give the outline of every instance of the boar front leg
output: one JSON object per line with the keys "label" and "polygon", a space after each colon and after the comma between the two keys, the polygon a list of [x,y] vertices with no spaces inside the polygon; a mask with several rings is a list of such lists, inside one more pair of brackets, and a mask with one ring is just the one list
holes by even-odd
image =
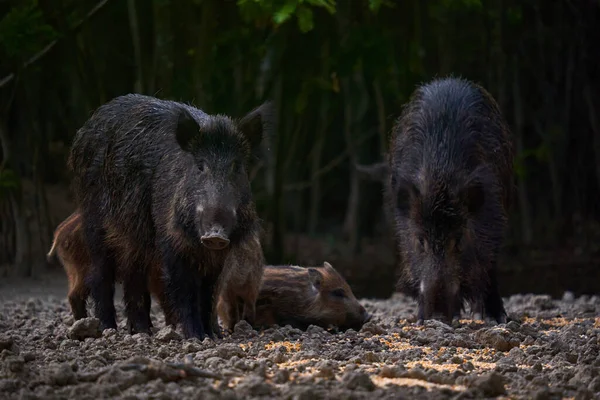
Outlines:
{"label": "boar front leg", "polygon": [[200,310],[202,317],[201,317],[205,332],[210,338],[223,338],[217,322],[215,301],[218,277],[213,274],[208,274],[202,277],[200,285]]}
{"label": "boar front leg", "polygon": [[201,283],[200,275],[197,267],[194,263],[186,260],[169,246],[165,246],[161,249],[163,261],[163,272],[165,279],[165,294],[167,301],[171,304],[173,313],[176,319],[181,325],[185,338],[190,338],[195,337],[203,340],[207,333],[201,317],[201,312],[202,306],[200,297]]}

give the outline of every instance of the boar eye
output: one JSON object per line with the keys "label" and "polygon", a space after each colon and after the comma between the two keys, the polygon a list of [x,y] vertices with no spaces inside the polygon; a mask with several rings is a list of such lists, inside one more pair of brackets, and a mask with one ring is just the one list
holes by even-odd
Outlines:
{"label": "boar eye", "polygon": [[203,160],[201,160],[197,162],[197,166],[198,170],[202,173],[206,172],[207,168],[207,163]]}
{"label": "boar eye", "polygon": [[345,293],[343,289],[336,289],[332,291],[331,294],[334,297],[340,298],[344,298],[346,297]]}
{"label": "boar eye", "polygon": [[459,250],[460,249],[461,237],[461,236],[454,238],[454,242],[453,244],[455,249]]}
{"label": "boar eye", "polygon": [[419,246],[422,251],[425,251],[426,249],[427,244],[426,240],[424,236],[421,236],[418,238],[419,242]]}

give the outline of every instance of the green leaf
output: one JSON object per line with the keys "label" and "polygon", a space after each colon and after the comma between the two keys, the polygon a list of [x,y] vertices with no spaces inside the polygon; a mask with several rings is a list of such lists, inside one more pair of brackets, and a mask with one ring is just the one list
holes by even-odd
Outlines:
{"label": "green leaf", "polygon": [[296,9],[297,5],[293,0],[288,0],[288,1],[279,11],[275,12],[273,19],[276,24],[281,24],[286,21],[292,16]]}
{"label": "green leaf", "polygon": [[313,29],[314,25],[313,20],[313,15],[312,10],[301,5],[298,9],[297,13],[298,25],[302,33],[305,33]]}

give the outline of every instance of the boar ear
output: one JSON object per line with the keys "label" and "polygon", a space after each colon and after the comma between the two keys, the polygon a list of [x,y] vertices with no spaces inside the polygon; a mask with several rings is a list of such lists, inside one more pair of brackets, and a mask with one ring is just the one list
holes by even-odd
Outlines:
{"label": "boar ear", "polygon": [[309,279],[313,286],[318,290],[319,290],[323,279],[322,273],[315,268],[308,268]]}
{"label": "boar ear", "polygon": [[194,119],[192,115],[185,108],[181,108],[178,117],[175,134],[177,142],[182,149],[188,149],[190,143],[194,138],[199,136],[200,132],[200,128],[198,124]]}
{"label": "boar ear", "polygon": [[485,194],[483,184],[478,181],[471,182],[463,189],[462,194],[463,201],[465,202],[469,214],[474,214],[478,212],[482,207],[484,203],[485,198]]}
{"label": "boar ear", "polygon": [[470,176],[467,180],[460,193],[460,198],[466,205],[468,213],[473,214],[477,213],[481,209],[484,204],[485,198],[485,192],[482,177],[485,177],[485,167],[482,166],[477,168]]}
{"label": "boar ear", "polygon": [[408,212],[411,204],[417,199],[420,194],[419,188],[417,186],[412,180],[401,178],[397,178],[396,182],[392,182],[392,184],[396,183],[397,190],[396,193],[396,207],[400,212],[404,213]]}
{"label": "boar ear", "polygon": [[239,121],[238,126],[241,131],[250,143],[251,148],[254,148],[260,144],[265,136],[270,135],[273,128],[274,108],[271,102],[266,102],[250,112]]}

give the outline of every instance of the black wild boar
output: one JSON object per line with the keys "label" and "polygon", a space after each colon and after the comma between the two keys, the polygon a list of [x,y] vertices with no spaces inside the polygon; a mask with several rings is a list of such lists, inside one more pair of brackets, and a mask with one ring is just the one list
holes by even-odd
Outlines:
{"label": "black wild boar", "polygon": [[[83,234],[81,213],[76,211],[59,224],[55,230],[51,248],[47,254],[48,262],[57,262],[62,265],[67,275],[69,287],[68,300],[75,320],[87,317],[86,301],[90,293],[87,283],[87,277],[91,269],[91,258]],[[165,321],[167,325],[174,325],[173,316],[168,313],[169,309],[165,307],[164,291],[160,263],[155,263],[150,267],[149,284],[150,293],[158,299],[165,314]],[[149,312],[151,304],[150,299],[147,300],[146,306]],[[116,281],[120,281],[119,276]]]}
{"label": "black wild boar", "polygon": [[259,293],[265,263],[259,235],[244,242],[239,248],[229,252],[226,261],[226,268],[222,275],[222,282],[219,286],[219,298],[217,306],[218,314],[226,330],[233,331],[235,324],[243,319],[252,324],[255,318],[255,304]]}
{"label": "black wild boar", "polygon": [[148,292],[147,283],[148,267],[157,257],[162,264],[167,302],[187,337],[214,336],[217,332],[215,306],[216,287],[228,252],[254,237],[260,227],[246,170],[251,151],[261,140],[269,121],[270,103],[265,103],[238,121],[222,115],[209,115],[189,105],[135,94],[118,97],[100,107],[76,134],[68,163],[74,174],[73,185],[78,207],[82,212],[84,233],[92,261],[88,282],[95,305],[94,311],[103,328],[115,328],[114,284],[117,271],[122,278],[125,304],[130,332],[149,332],[149,316],[143,305]]}
{"label": "black wild boar", "polygon": [[387,188],[394,212],[396,238],[401,257],[404,261],[399,287],[402,291],[418,299],[418,323],[431,318],[434,313],[443,315],[447,322],[458,315],[467,300],[474,310],[501,323],[506,321],[506,314],[498,288],[496,267],[498,256],[503,241],[513,190],[513,146],[510,132],[496,102],[485,89],[466,80],[454,78],[446,78],[433,81],[418,88],[405,108],[394,129],[389,160],[391,176]]}
{"label": "black wild boar", "polygon": [[304,330],[311,324],[323,327],[335,326],[343,330],[351,328],[358,330],[371,318],[363,306],[358,302],[346,281],[328,262],[324,262],[323,266],[306,268],[297,266],[286,265],[280,266],[265,266],[262,283],[256,305],[256,314],[254,326],[259,328],[277,324],[281,326],[289,325]]}

